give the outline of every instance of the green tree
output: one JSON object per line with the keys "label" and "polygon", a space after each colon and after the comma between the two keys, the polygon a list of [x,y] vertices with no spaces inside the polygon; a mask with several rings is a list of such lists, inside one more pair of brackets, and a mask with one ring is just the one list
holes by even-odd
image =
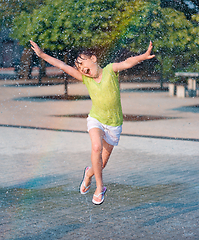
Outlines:
{"label": "green tree", "polygon": [[172,78],[175,71],[183,67],[185,62],[185,58],[189,56],[194,50],[198,49],[198,45],[195,40],[196,34],[197,33],[193,33],[193,26],[192,22],[186,19],[185,15],[181,12],[168,8],[161,8],[159,0],[155,1],[145,2],[136,14],[132,18],[130,22],[126,32],[123,36],[122,40],[124,46],[128,46],[132,50],[139,53],[142,49],[146,48],[150,40],[153,42],[154,48],[153,50],[156,56],[160,63],[157,67],[161,72],[163,78]]}
{"label": "green tree", "polygon": [[[43,4],[45,3],[45,0],[23,0],[19,1],[13,0],[2,0],[0,4],[0,27],[5,27],[13,29],[16,27],[16,21],[19,25],[19,29],[18,34],[21,37],[23,37],[27,27],[28,21],[27,21],[30,17],[33,12],[33,10],[38,8]],[[31,75],[31,70],[30,68],[32,60],[32,51],[25,46],[22,56],[21,61],[20,71],[20,75],[25,77],[29,79]],[[17,35],[13,37],[17,39]]]}
{"label": "green tree", "polygon": [[188,63],[186,67],[186,71],[197,72],[199,72],[199,53],[198,55],[199,47],[199,14],[197,14],[192,16],[191,21],[193,25],[193,26],[191,29],[191,33],[193,37],[193,41],[190,43],[189,47],[189,51],[186,52],[185,57],[185,58],[188,62]]}
{"label": "green tree", "polygon": [[[77,47],[108,47],[121,33],[133,14],[135,10],[136,1],[103,0],[76,0],[70,1],[58,0],[56,1],[48,0],[44,6],[42,6],[38,9],[34,10],[32,15],[28,14],[24,11],[22,11],[19,17],[15,19],[13,28],[14,34],[12,35],[17,37],[22,45],[26,45],[31,37],[35,41],[36,41],[46,49],[55,50],[63,50],[64,48]],[[141,1],[137,1],[137,3]]]}
{"label": "green tree", "polygon": [[140,1],[100,0],[75,0],[71,1],[57,0],[58,1],[47,0],[45,5],[39,8],[34,10],[32,14],[28,14],[24,11],[22,11],[19,17],[14,19],[13,36],[18,39],[22,45],[27,46],[30,39],[37,42],[43,49],[54,51],[63,51],[66,57],[68,51],[72,48],[86,47],[87,48],[94,48],[101,52],[104,57],[110,48],[111,49],[114,44],[124,30],[124,26],[128,24],[129,21]]}
{"label": "green tree", "polygon": [[45,0],[23,0],[19,1],[13,0],[2,0],[0,4],[0,26],[12,27],[13,25],[13,20],[20,15],[21,11],[26,12],[30,14],[35,9],[40,7],[42,3],[43,5],[45,1]]}
{"label": "green tree", "polygon": [[198,13],[199,1],[197,0],[188,0],[190,1],[184,0],[177,1],[173,0],[161,0],[161,7],[166,8],[174,8],[175,10],[183,12],[185,14],[186,18],[190,20],[192,16],[193,15],[197,13]]}

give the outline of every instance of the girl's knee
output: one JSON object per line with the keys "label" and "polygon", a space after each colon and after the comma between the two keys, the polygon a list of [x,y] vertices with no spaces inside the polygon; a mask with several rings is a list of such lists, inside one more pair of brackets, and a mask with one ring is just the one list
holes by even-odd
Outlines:
{"label": "girl's knee", "polygon": [[100,143],[93,143],[92,146],[92,151],[96,153],[101,153],[102,151],[102,144]]}

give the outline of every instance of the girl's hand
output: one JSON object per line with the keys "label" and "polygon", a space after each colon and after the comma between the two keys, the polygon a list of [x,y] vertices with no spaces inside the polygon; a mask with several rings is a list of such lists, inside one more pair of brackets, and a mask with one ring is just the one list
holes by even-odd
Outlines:
{"label": "girl's hand", "polygon": [[31,47],[37,55],[39,58],[43,52],[36,43],[31,40],[30,39]]}
{"label": "girl's hand", "polygon": [[152,48],[153,48],[151,40],[148,48],[149,49],[145,52],[144,56],[145,54],[146,60],[148,59],[151,59],[155,57],[155,55],[151,55]]}
{"label": "girl's hand", "polygon": [[128,58],[124,61],[117,63],[113,63],[113,71],[116,72],[122,71],[133,67],[134,66],[142,62],[142,61],[151,59],[155,57],[155,55],[151,55],[151,53],[153,46],[152,47],[152,43],[151,40],[148,48],[147,51],[143,54],[134,57],[130,57]]}

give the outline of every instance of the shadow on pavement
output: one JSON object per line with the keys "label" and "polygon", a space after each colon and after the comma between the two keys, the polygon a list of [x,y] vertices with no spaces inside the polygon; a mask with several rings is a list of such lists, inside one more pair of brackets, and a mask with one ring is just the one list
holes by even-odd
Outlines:
{"label": "shadow on pavement", "polygon": [[173,110],[177,111],[186,112],[199,113],[199,105],[193,105],[191,106],[184,106],[177,108],[171,110]]}

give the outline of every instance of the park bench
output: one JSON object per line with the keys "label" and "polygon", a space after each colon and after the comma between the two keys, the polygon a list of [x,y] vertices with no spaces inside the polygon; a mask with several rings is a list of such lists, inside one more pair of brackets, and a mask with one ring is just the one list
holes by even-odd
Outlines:
{"label": "park bench", "polygon": [[[192,97],[196,97],[197,95],[197,80],[199,77],[199,73],[195,72],[191,73],[192,72],[176,72],[175,75],[175,77],[181,78],[179,79],[182,80],[175,83],[169,83],[169,95],[171,96],[175,96],[183,98],[187,96]],[[184,79],[185,80],[186,78],[186,83],[182,83]]]}

